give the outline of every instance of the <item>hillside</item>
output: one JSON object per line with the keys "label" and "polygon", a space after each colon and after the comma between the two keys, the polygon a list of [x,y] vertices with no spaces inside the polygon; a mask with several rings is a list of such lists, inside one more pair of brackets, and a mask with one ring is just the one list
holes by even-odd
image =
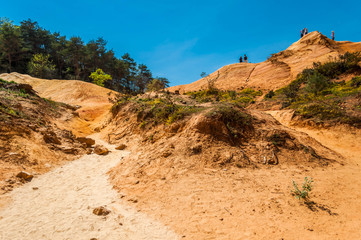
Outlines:
{"label": "hillside", "polygon": [[74,106],[78,105],[77,113],[79,113],[80,119],[75,119],[73,122],[72,130],[76,131],[77,135],[88,135],[96,128],[104,124],[104,120],[109,111],[111,104],[108,100],[108,98],[117,92],[98,86],[94,84],[76,80],[50,80],[35,78],[25,74],[13,73],[8,74],[4,73],[5,74],[0,74],[0,78],[9,81],[13,81],[19,83],[30,84],[40,96],[55,101],[66,103]]}
{"label": "hillside", "polygon": [[[63,103],[56,102],[40,97],[35,93],[30,85],[4,81],[0,79],[0,185],[0,193],[10,191],[13,189],[15,183],[19,183],[19,179],[14,176],[22,170],[31,172],[33,174],[40,174],[69,160],[73,160],[85,153],[82,143],[75,141],[76,137],[73,133],[62,126],[73,119],[78,118],[74,107]],[[8,182],[3,182],[6,178]]]}
{"label": "hillside", "polygon": [[[316,31],[310,33],[297,41],[285,50],[272,55],[267,61],[259,63],[237,63],[225,66],[209,75],[209,78],[216,78],[219,72],[219,77],[215,83],[215,87],[224,90],[240,90],[248,87],[267,91],[277,89],[285,86],[295,79],[297,75],[304,69],[312,66],[313,62],[325,62],[342,54],[348,51],[350,52],[361,51],[361,42],[356,43],[345,41],[334,41]],[[172,92],[178,90],[182,93],[184,92],[197,91],[207,87],[207,78],[203,78],[190,84],[171,87],[167,89]]]}
{"label": "hillside", "polygon": [[[361,168],[359,143],[361,139],[361,79],[360,54],[348,54],[349,60],[337,61],[304,70],[315,62],[326,62],[348,51],[361,51],[361,43],[335,42],[314,31],[263,63],[233,64],[220,69],[214,88],[203,91],[196,91],[207,87],[207,79],[201,79],[191,84],[171,88],[167,91],[151,92],[135,95],[121,95],[90,83],[72,80],[46,80],[16,73],[1,74],[0,97],[0,152],[1,156],[0,181],[4,194],[0,196],[0,224],[7,238],[21,227],[15,238],[23,239],[25,235],[35,239],[85,238],[90,239],[139,239],[357,239],[361,238],[360,176]],[[92,147],[79,143],[78,136],[89,136],[109,150],[106,155],[95,155]],[[20,169],[35,173],[34,180],[22,187],[15,175]],[[106,210],[106,214],[99,216],[93,212],[100,206]],[[271,89],[278,90],[269,98],[262,95]],[[196,92],[175,95],[175,90]],[[313,181],[307,191],[306,178]],[[299,189],[310,193],[303,198]],[[318,86],[319,80],[326,85]],[[209,77],[218,75],[218,70]]]}

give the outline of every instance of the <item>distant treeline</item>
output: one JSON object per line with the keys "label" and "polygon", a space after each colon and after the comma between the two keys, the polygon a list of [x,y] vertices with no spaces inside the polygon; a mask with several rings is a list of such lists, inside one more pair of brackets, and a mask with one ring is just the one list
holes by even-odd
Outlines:
{"label": "distant treeline", "polygon": [[168,86],[170,82],[165,78],[158,78],[154,79],[151,72],[145,64],[137,64],[127,52],[120,58],[115,57],[113,50],[108,50],[106,46],[107,42],[101,37],[95,40],[92,40],[85,44],[83,40],[78,36],[74,36],[69,39],[57,32],[53,33],[39,26],[37,22],[29,19],[21,22],[19,26],[15,25],[10,19],[2,18],[0,21],[0,72],[11,72],[28,73],[35,77],[65,79],[76,79],[90,82],[90,74],[98,69],[102,69],[107,74],[111,75],[111,80],[105,82],[105,86],[116,91],[127,93],[140,93],[145,91],[148,86],[154,85],[164,87]]}

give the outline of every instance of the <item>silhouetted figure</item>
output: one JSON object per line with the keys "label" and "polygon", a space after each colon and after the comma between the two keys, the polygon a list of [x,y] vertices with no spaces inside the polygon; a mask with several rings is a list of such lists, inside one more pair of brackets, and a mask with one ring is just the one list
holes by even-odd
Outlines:
{"label": "silhouetted figure", "polygon": [[247,58],[246,54],[244,54],[244,60],[246,64],[248,61],[248,56]]}
{"label": "silhouetted figure", "polygon": [[304,29],[303,29],[299,32],[301,32],[301,39],[304,35]]}
{"label": "silhouetted figure", "polygon": [[307,35],[308,33],[308,29],[306,27],[304,30],[304,35]]}
{"label": "silhouetted figure", "polygon": [[333,41],[335,38],[334,31],[333,30],[331,36]]}
{"label": "silhouetted figure", "polygon": [[241,64],[243,61],[242,56],[240,56],[239,61]]}

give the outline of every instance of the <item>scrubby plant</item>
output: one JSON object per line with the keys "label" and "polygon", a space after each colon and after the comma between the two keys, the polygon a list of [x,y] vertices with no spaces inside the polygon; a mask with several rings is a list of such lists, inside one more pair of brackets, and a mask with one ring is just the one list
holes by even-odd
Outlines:
{"label": "scrubby plant", "polygon": [[309,177],[305,177],[304,181],[302,185],[302,189],[299,189],[298,185],[294,180],[292,181],[293,189],[292,191],[291,189],[291,194],[296,198],[300,200],[303,199],[303,200],[307,200],[309,197],[309,192],[312,191],[313,188],[312,183],[314,182],[312,178],[310,179],[307,178]]}

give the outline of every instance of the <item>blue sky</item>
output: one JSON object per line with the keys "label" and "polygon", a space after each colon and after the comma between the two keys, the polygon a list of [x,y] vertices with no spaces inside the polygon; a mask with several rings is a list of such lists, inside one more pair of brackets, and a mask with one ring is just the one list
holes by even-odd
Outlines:
{"label": "blue sky", "polygon": [[127,51],[139,63],[146,64],[151,70],[154,76],[166,77],[171,81],[171,85],[176,85],[190,83],[200,78],[201,71],[210,73],[225,65],[237,62],[240,55],[246,53],[249,57],[249,62],[260,62],[266,60],[270,54],[283,50],[299,39],[299,33],[302,28],[307,27],[311,31],[317,30],[328,36],[333,29],[337,40],[361,41],[361,19],[359,15],[361,4],[360,0],[327,1],[323,0],[319,1],[262,1],[225,0],[221,1],[209,0],[188,0],[178,1],[156,0],[83,0],[43,1],[14,0],[1,2],[0,16],[9,18],[17,24],[21,21],[30,18],[52,32],[58,31],[69,38],[73,36],[80,36],[86,42],[101,36],[108,41],[108,49],[113,49],[118,57]]}

